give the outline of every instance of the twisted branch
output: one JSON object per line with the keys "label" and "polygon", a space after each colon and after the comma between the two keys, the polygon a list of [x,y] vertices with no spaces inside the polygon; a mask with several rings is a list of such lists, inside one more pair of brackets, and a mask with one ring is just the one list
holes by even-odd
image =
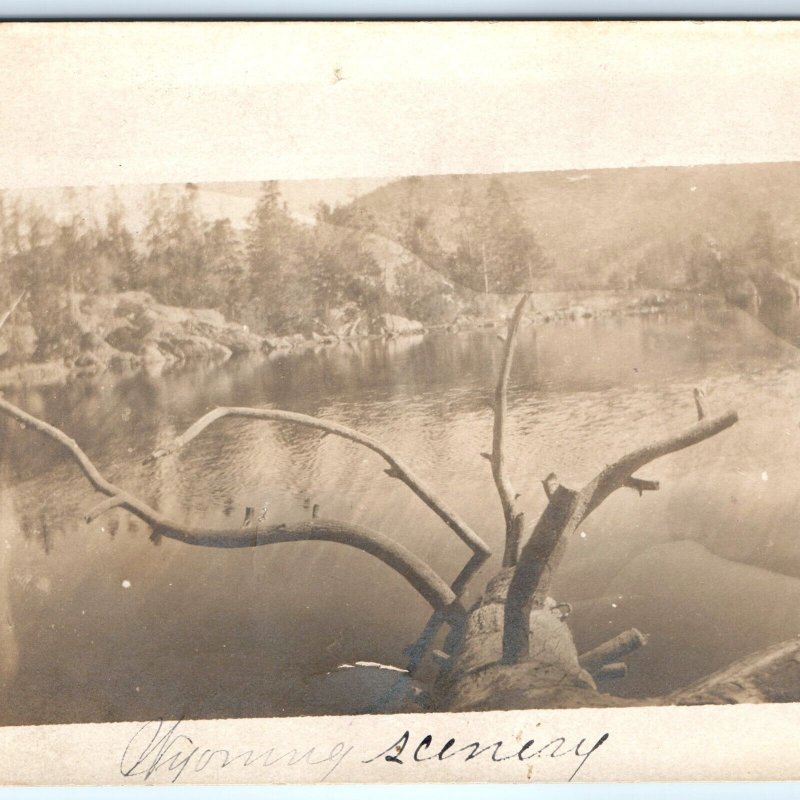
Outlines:
{"label": "twisted branch", "polygon": [[540,592],[543,584],[552,572],[554,552],[565,546],[566,540],[578,527],[608,496],[621,487],[630,485],[634,473],[652,461],[703,441],[732,426],[739,419],[735,410],[709,419],[704,406],[702,416],[698,422],[683,432],[647,445],[629,453],[605,468],[593,479],[577,492],[556,484],[555,476],[550,476],[545,486],[550,500],[531,536],[522,551],[509,588],[506,604],[503,641],[503,660],[507,663],[516,663],[529,653],[529,629],[528,620],[535,593]]}
{"label": "twisted branch", "polygon": [[226,548],[256,547],[272,544],[303,541],[329,541],[351,546],[375,556],[397,572],[411,584],[435,610],[442,612],[457,610],[456,595],[443,579],[423,561],[401,545],[382,534],[354,524],[318,519],[299,523],[274,525],[261,529],[224,529],[190,528],[174,522],[128,492],[106,480],[75,441],[60,430],[22,410],[0,397],[0,410],[23,424],[56,441],[71,454],[94,489],[110,498],[88,513],[88,517],[93,518],[113,507],[121,507],[136,516],[152,528],[154,534],[199,546]]}
{"label": "twisted branch", "polygon": [[209,412],[194,423],[168,447],[154,452],[147,460],[152,461],[174,452],[190,442],[216,421],[228,417],[234,417],[290,423],[312,428],[358,443],[378,454],[389,464],[388,475],[402,481],[432,510],[475,552],[488,557],[491,552],[487,544],[419,478],[398,458],[377,441],[359,432],[334,422],[324,421],[314,417],[298,413],[278,410],[240,407],[220,407]]}

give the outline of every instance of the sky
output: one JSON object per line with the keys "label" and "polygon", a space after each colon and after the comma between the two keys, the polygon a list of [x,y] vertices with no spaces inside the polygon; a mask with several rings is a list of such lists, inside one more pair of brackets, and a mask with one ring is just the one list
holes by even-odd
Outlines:
{"label": "sky", "polygon": [[5,25],[0,32],[0,177],[6,187],[230,181],[506,172],[653,165],[794,161],[800,159],[800,22],[678,22],[454,23],[224,23],[218,24],[138,23]]}

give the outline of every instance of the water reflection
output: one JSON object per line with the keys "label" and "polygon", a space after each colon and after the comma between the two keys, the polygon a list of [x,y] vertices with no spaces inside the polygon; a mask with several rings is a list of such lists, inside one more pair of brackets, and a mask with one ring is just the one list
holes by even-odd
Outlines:
{"label": "water reflection", "polygon": [[[624,450],[692,421],[692,387],[701,382],[714,407],[737,406],[742,423],[696,448],[665,458],[650,469],[663,488],[642,498],[620,491],[586,523],[586,535],[571,542],[556,588],[559,598],[576,604],[571,621],[581,647],[635,624],[653,636],[618,690],[644,696],[677,685],[738,654],[798,632],[794,614],[780,612],[758,627],[768,608],[796,604],[800,557],[793,525],[800,499],[791,482],[800,446],[795,407],[800,385],[798,353],[742,312],[716,309],[642,318],[617,318],[529,327],[522,330],[512,383],[509,464],[529,516],[538,514],[546,502],[538,482],[551,470],[575,487]],[[302,712],[309,707],[304,679],[357,659],[402,664],[402,649],[418,635],[430,611],[399,577],[365,554],[331,544],[309,543],[227,552],[152,540],[142,523],[117,510],[86,526],[82,516],[97,500],[71,462],[52,444],[2,418],[1,460],[9,473],[3,483],[16,511],[2,516],[15,530],[0,566],[20,668],[8,680],[0,720],[5,723],[138,719],[161,716],[259,716]],[[271,522],[308,518],[317,512],[379,529],[403,542],[450,580],[470,554],[443,524],[400,483],[385,476],[379,457],[342,439],[285,425],[228,419],[210,428],[183,451],[146,466],[142,459],[216,405],[271,406],[320,416],[358,428],[396,450],[500,553],[501,514],[482,452],[491,442],[491,392],[502,349],[494,330],[362,343],[239,361],[213,369],[89,381],[13,394],[9,399],[67,430],[111,479],[188,524],[240,525],[249,506]],[[24,576],[47,591],[5,579],[5,569]],[[482,570],[485,577],[498,567],[496,558]]]}

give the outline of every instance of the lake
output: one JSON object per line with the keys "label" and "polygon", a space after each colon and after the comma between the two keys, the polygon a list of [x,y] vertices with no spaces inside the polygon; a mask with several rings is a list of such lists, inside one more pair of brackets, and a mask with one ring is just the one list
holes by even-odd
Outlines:
{"label": "lake", "polygon": [[[546,504],[540,481],[552,470],[573,489],[628,450],[694,422],[693,387],[703,386],[712,410],[738,409],[741,422],[711,440],[653,463],[640,477],[662,481],[659,492],[619,491],[591,516],[570,543],[552,593],[574,607],[569,621],[581,651],[633,626],[650,635],[649,645],[628,658],[629,676],[604,686],[621,696],[648,697],[672,690],[763,646],[800,634],[800,488],[795,481],[800,453],[800,352],[741,311],[712,306],[654,315],[560,322],[522,329],[510,390],[508,466],[531,523]],[[87,526],[82,516],[100,499],[55,444],[2,419],[0,530],[0,724],[287,715],[321,710],[308,679],[356,659],[404,666],[403,648],[415,641],[431,610],[403,579],[365,553],[332,544],[310,542],[228,551],[153,540],[142,523],[117,509]],[[487,462],[479,455],[491,446],[491,398],[502,346],[493,330],[364,341],[158,375],[104,376],[60,386],[7,392],[8,399],[71,434],[107,476],[187,524],[240,526],[247,506],[267,509],[270,523],[309,518],[313,511],[378,529],[408,546],[450,581],[470,554],[450,530],[401,483],[385,475],[380,457],[350,442],[297,427],[239,420],[218,423],[180,452],[147,466],[142,460],[217,405],[266,406],[302,412],[346,424],[378,439],[412,465],[496,551],[471,585],[467,600],[477,597],[502,557],[502,515]]]}

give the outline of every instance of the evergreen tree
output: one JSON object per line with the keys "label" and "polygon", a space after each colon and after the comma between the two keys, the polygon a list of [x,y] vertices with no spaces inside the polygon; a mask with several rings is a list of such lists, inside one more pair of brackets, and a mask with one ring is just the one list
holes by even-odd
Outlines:
{"label": "evergreen tree", "polygon": [[249,275],[248,316],[256,330],[280,332],[290,332],[311,317],[313,301],[308,272],[309,241],[306,232],[291,218],[285,205],[281,201],[278,182],[271,181],[263,183],[261,194],[250,218],[246,236],[246,253]]}

